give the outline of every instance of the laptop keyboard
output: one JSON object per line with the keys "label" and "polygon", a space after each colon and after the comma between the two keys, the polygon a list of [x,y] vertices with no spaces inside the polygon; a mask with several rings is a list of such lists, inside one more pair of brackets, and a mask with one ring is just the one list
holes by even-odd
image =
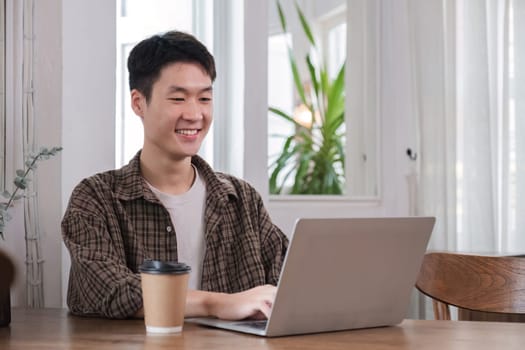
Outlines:
{"label": "laptop keyboard", "polygon": [[241,324],[248,327],[257,329],[264,330],[266,329],[267,321],[268,320],[263,320],[259,321],[252,321],[242,322]]}

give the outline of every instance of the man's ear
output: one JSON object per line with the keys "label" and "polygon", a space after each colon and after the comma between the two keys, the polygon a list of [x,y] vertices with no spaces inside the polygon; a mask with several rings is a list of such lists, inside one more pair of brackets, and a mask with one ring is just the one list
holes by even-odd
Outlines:
{"label": "man's ear", "polygon": [[146,106],[146,99],[144,95],[139,91],[137,89],[133,89],[130,94],[131,94],[131,106],[135,114],[140,117],[143,118],[143,116],[144,110]]}

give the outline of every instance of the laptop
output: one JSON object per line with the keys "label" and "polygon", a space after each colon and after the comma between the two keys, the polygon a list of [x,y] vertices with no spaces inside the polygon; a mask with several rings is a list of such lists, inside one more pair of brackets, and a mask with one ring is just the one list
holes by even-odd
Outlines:
{"label": "laptop", "polygon": [[404,319],[408,310],[411,295],[435,221],[434,217],[397,217],[393,218],[301,218],[296,221],[281,273],[274,302],[268,320],[260,321],[251,320],[227,321],[214,318],[190,318],[185,321],[236,331],[270,337],[386,326],[396,325]]}

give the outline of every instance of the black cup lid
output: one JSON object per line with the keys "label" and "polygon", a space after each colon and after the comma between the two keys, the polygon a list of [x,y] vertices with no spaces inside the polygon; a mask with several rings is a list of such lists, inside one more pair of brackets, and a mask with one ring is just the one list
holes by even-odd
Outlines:
{"label": "black cup lid", "polygon": [[139,271],[141,272],[155,274],[180,274],[187,273],[191,271],[191,267],[181,262],[168,261],[150,260],[145,260],[139,267]]}

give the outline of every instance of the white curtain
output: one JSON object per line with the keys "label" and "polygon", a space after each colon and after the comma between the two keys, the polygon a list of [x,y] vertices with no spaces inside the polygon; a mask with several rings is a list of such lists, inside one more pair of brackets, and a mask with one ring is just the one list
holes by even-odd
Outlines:
{"label": "white curtain", "polygon": [[525,0],[435,0],[429,1],[407,0],[407,16],[409,20],[412,66],[414,121],[418,126],[419,154],[417,166],[417,214],[437,216],[437,223],[429,249],[474,252],[525,253],[525,35]]}
{"label": "white curtain", "polygon": [[525,216],[521,214],[525,205],[525,89],[525,38],[520,34],[525,32],[525,2],[515,0],[440,0],[426,1],[410,0],[407,7],[410,24],[413,72],[413,94],[419,133],[418,194],[417,214],[438,216],[438,221],[430,248],[477,252],[525,252]]}

